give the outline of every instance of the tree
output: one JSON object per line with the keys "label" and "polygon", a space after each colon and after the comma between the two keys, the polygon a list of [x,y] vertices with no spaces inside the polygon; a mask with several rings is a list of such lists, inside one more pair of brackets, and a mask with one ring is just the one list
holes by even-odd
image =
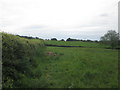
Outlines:
{"label": "tree", "polygon": [[81,40],[69,38],[65,41],[79,41]]}
{"label": "tree", "polygon": [[55,38],[50,39],[53,40],[57,41],[57,39]]}
{"label": "tree", "polygon": [[114,47],[118,46],[119,37],[119,33],[117,33],[117,32],[113,30],[109,30],[105,35],[100,38],[100,41],[104,44],[110,45],[112,48],[116,48]]}
{"label": "tree", "polygon": [[61,39],[61,41],[66,41],[63,39]]}
{"label": "tree", "polygon": [[71,38],[69,38],[65,41],[71,41]]}

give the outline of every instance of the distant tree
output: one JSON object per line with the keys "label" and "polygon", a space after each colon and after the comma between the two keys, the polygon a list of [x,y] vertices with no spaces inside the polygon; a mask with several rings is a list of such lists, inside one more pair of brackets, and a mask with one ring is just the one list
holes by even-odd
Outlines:
{"label": "distant tree", "polygon": [[86,40],[86,42],[93,42],[90,40]]}
{"label": "distant tree", "polygon": [[36,39],[39,39],[39,37],[36,37]]}
{"label": "distant tree", "polygon": [[71,41],[71,38],[69,38],[65,41]]}
{"label": "distant tree", "polygon": [[55,38],[50,39],[53,40],[57,41],[57,39]]}
{"label": "distant tree", "polygon": [[94,42],[98,43],[100,41],[96,40]]}
{"label": "distant tree", "polygon": [[32,39],[36,39],[34,37],[28,36],[22,36],[16,35],[23,38]]}
{"label": "distant tree", "polygon": [[65,41],[81,41],[77,39],[73,39],[69,38]]}
{"label": "distant tree", "polygon": [[48,41],[50,39],[44,39]]}
{"label": "distant tree", "polygon": [[84,41],[82,39],[79,41]]}
{"label": "distant tree", "polygon": [[116,48],[114,47],[118,46],[119,37],[119,33],[117,33],[117,32],[113,30],[109,30],[105,35],[100,38],[100,42],[104,44],[110,45],[112,48]]}
{"label": "distant tree", "polygon": [[61,41],[66,41],[63,39],[61,39]]}

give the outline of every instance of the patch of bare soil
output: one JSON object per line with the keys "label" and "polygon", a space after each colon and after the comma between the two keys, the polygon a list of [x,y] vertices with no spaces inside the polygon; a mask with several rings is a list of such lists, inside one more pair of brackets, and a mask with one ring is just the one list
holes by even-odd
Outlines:
{"label": "patch of bare soil", "polygon": [[53,52],[47,52],[46,55],[49,56],[57,56],[57,54]]}

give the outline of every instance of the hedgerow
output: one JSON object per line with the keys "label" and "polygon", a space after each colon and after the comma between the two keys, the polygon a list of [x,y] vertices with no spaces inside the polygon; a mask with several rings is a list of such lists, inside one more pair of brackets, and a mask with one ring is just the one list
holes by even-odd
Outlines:
{"label": "hedgerow", "polygon": [[[45,47],[43,42],[42,40],[30,39],[21,38],[21,37],[10,34],[4,33],[2,33],[2,73],[3,77],[2,78],[3,88],[11,88],[18,87],[19,83],[18,83],[20,79],[22,79],[25,75],[29,75],[32,74],[32,68],[37,67],[37,64],[35,59],[33,58],[37,55],[41,56],[41,57],[43,56]],[[37,51],[38,49],[39,47],[39,51]]]}

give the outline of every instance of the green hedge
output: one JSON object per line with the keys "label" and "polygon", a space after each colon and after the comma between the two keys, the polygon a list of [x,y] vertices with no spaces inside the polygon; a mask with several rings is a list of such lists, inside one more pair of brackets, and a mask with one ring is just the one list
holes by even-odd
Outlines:
{"label": "green hedge", "polygon": [[[2,64],[3,70],[2,68],[3,82],[3,87],[6,88],[10,88],[17,87],[17,84],[19,84],[15,82],[19,81],[22,77],[23,78],[24,75],[28,75],[31,74],[32,67],[33,68],[37,66],[36,60],[35,62],[34,57],[37,55],[41,55],[41,58],[44,53],[44,48],[45,48],[44,44],[42,40],[30,39],[21,38],[21,37],[5,33],[2,33]],[[38,50],[39,47],[40,52],[36,51]]]}

